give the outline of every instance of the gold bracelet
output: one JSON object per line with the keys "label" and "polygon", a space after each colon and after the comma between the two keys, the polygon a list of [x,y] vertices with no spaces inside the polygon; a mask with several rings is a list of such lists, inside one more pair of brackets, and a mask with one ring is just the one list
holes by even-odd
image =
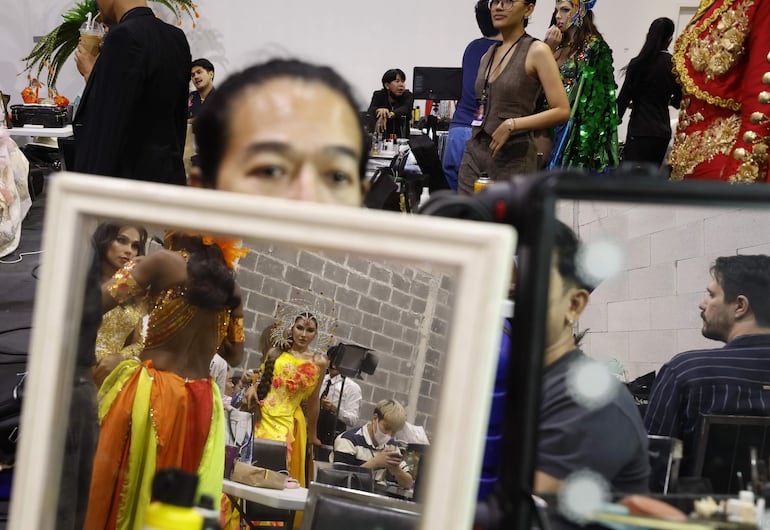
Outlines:
{"label": "gold bracelet", "polygon": [[113,276],[113,282],[107,289],[109,294],[118,304],[122,304],[134,297],[139,296],[144,294],[145,290],[130,273],[134,267],[134,263],[132,262],[116,272]]}
{"label": "gold bracelet", "polygon": [[245,343],[245,337],[243,317],[235,317],[230,319],[227,331],[227,338],[230,342],[235,343]]}

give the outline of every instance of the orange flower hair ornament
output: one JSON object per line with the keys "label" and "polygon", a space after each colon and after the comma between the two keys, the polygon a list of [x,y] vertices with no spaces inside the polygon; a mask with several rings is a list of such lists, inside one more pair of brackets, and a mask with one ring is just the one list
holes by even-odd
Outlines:
{"label": "orange flower hair ornament", "polygon": [[212,236],[213,235],[189,232],[168,231],[165,236],[166,245],[172,250],[182,250],[174,247],[175,246],[169,242],[175,235],[191,237],[200,237],[203,245],[217,245],[222,252],[226,264],[229,268],[234,270],[235,266],[240,258],[248,254],[252,249],[240,246],[241,240],[229,238]]}
{"label": "orange flower hair ornament", "polygon": [[250,252],[250,248],[240,246],[241,240],[237,239],[219,238],[207,235],[202,235],[202,240],[204,244],[209,245],[215,244],[221,249],[226,263],[230,269],[234,269],[239,259],[245,256]]}

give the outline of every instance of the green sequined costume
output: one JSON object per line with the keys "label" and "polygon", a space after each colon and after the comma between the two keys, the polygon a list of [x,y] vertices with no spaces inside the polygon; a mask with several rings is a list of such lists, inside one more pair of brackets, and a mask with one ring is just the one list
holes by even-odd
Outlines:
{"label": "green sequined costume", "polygon": [[574,167],[587,169],[599,173],[605,172],[610,168],[617,166],[619,161],[618,152],[617,128],[619,121],[616,102],[616,87],[611,50],[603,40],[595,36],[590,38],[581,52],[567,60],[560,68],[563,83],[567,92],[571,110],[570,118],[567,123],[555,129],[553,147],[548,165],[549,169],[560,167]]}

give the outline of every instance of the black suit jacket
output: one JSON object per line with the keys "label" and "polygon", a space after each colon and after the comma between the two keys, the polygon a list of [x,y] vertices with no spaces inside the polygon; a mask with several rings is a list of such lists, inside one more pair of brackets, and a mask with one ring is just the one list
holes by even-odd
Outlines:
{"label": "black suit jacket", "polygon": [[127,12],[118,24],[111,28],[104,41],[103,48],[86,85],[74,122],[76,153],[74,170],[93,174],[184,185],[186,181],[183,161],[186,127],[188,90],[191,67],[191,56],[188,42],[182,31],[156,18],[152,10],[146,7],[138,7]]}

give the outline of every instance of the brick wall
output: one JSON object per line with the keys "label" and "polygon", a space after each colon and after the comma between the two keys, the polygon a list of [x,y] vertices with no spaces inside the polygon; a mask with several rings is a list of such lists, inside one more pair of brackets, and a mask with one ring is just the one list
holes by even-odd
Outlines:
{"label": "brick wall", "polygon": [[373,375],[363,375],[364,380],[358,380],[363,394],[360,416],[362,424],[370,417],[375,403],[381,399],[396,399],[407,408],[408,420],[431,431],[446,348],[452,301],[452,276],[446,272],[372,260],[357,256],[337,255],[266,244],[251,246],[252,252],[240,260],[237,271],[237,278],[244,295],[247,367],[259,367],[262,355],[258,350],[258,339],[262,330],[273,323],[280,306],[290,300],[306,302],[314,305],[327,315],[333,314],[336,321],[334,332],[335,342],[354,343],[374,350],[379,358],[378,368]]}
{"label": "brick wall", "polygon": [[596,203],[575,203],[565,201],[559,204],[557,216],[576,230],[582,240],[589,241],[608,237],[622,243],[627,260],[620,274],[598,286],[578,324],[580,329],[589,329],[582,346],[593,357],[601,359],[616,359],[623,363],[629,380],[656,369],[675,354],[690,349],[719,347],[722,343],[702,338],[701,321],[698,307],[710,279],[709,268],[717,256],[741,254],[770,254],[770,215],[763,210]]}

